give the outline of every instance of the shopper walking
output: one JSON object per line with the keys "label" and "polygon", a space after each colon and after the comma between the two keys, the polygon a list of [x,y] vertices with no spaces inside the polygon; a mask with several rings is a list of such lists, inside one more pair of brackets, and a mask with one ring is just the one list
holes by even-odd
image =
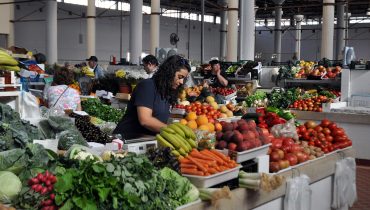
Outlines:
{"label": "shopper walking", "polygon": [[149,76],[147,77],[150,78],[151,78],[157,70],[159,65],[158,61],[155,56],[151,55],[148,55],[142,59],[143,65],[144,65],[144,69]]}
{"label": "shopper walking", "polygon": [[115,129],[113,133],[123,135],[123,137],[139,135],[154,135],[160,132],[160,129],[166,125],[170,115],[170,105],[176,103],[179,90],[183,85],[190,71],[190,66],[187,60],[177,55],[175,55],[168,58],[164,63],[160,65],[157,71],[152,78],[146,79],[139,82],[134,91],[128,104],[126,113]]}

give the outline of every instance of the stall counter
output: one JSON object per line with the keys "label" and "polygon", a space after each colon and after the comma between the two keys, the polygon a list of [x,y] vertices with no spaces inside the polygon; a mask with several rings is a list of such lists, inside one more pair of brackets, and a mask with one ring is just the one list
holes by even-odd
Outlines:
{"label": "stall counter", "polygon": [[[352,148],[349,148],[342,151],[333,153],[321,158],[312,161],[293,169],[281,173],[286,179],[301,174],[305,174],[310,178],[312,194],[311,209],[321,210],[322,209],[330,209],[333,185],[332,186],[335,170],[335,163],[339,160],[345,157],[354,157],[356,151]],[[249,190],[238,188],[231,191],[231,199],[224,199],[220,200],[218,209],[230,209],[240,210],[245,209],[266,210],[270,209],[279,210],[283,210],[283,202],[286,189],[286,185],[284,183],[281,187],[274,191],[268,192]],[[216,209],[210,204],[205,202],[201,202],[182,209],[185,210],[207,210]]]}

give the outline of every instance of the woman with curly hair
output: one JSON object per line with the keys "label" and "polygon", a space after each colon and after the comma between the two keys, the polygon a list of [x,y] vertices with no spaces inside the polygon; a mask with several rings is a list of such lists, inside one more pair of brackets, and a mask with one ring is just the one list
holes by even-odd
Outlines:
{"label": "woman with curly hair", "polygon": [[119,123],[113,133],[120,134],[125,138],[129,138],[129,136],[152,135],[159,133],[161,128],[165,126],[170,115],[170,106],[176,102],[179,90],[184,83],[190,71],[190,66],[187,60],[177,55],[175,55],[170,57],[160,65],[158,70],[152,78],[146,79],[140,82],[136,87],[127,106],[127,110],[121,121]]}

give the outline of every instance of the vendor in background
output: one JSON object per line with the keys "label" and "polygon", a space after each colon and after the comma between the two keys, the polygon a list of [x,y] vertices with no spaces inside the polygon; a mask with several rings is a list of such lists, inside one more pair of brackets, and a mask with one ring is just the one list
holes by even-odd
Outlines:
{"label": "vendor in background", "polygon": [[139,135],[154,135],[160,132],[160,129],[166,125],[170,115],[170,105],[176,103],[179,90],[183,85],[190,71],[190,66],[187,60],[177,55],[175,55],[168,58],[164,63],[160,65],[157,71],[152,78],[146,79],[139,82],[132,94],[131,98],[128,104],[126,113],[118,124],[113,133],[123,135],[124,138],[128,136]]}
{"label": "vendor in background", "polygon": [[148,78],[152,78],[152,77],[157,70],[159,65],[158,61],[155,56],[151,55],[148,55],[142,59],[142,62],[144,66],[144,69],[148,75]]}
{"label": "vendor in background", "polygon": [[73,80],[74,76],[72,71],[64,67],[55,70],[52,83],[50,87],[46,91],[45,98],[47,102],[49,108],[53,108],[53,110],[63,114],[65,109],[71,109],[77,111],[81,111],[80,95],[79,95],[78,91],[74,89],[69,87],[69,85],[73,84]]}
{"label": "vendor in background", "polygon": [[220,62],[217,60],[212,60],[208,63],[211,65],[211,72],[210,76],[203,81],[203,85],[207,87],[207,86],[218,87],[226,87],[228,84],[228,80],[225,79],[221,72]]}
{"label": "vendor in background", "polygon": [[89,58],[85,60],[88,61],[88,66],[92,69],[93,69],[95,75],[95,79],[102,79],[100,78],[104,77],[104,72],[103,68],[99,65],[98,64],[98,60],[96,56],[92,56]]}

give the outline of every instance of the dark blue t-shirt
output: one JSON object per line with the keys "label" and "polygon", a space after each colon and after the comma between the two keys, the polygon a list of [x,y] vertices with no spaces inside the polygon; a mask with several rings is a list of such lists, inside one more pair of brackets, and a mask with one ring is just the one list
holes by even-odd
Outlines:
{"label": "dark blue t-shirt", "polygon": [[132,94],[131,98],[127,106],[126,113],[118,124],[114,132],[116,134],[121,134],[125,139],[125,136],[142,135],[155,135],[155,133],[151,131],[140,125],[138,117],[137,109],[138,105],[152,109],[152,116],[164,123],[166,123],[170,115],[170,105],[169,101],[161,98],[161,96],[156,89],[155,84],[153,79],[145,79],[138,83]]}

